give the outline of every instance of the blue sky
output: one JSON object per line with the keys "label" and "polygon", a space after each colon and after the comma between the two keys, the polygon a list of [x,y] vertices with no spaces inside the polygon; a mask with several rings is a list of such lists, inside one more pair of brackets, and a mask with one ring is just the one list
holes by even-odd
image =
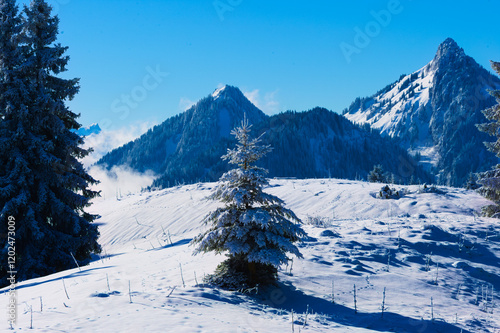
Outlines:
{"label": "blue sky", "polygon": [[[97,122],[107,129],[116,129],[142,122],[157,123],[183,111],[190,104],[208,95],[221,84],[236,85],[268,114],[289,110],[303,111],[319,105],[340,113],[358,96],[370,95],[405,74],[415,71],[432,59],[439,44],[448,37],[453,37],[465,52],[489,70],[489,59],[500,61],[500,43],[498,21],[500,2],[495,0],[461,1],[394,0],[372,1],[302,1],[212,0],[175,1],[165,0],[136,1],[128,0],[51,0],[60,18],[60,34],[58,42],[69,47],[70,62],[65,77],[81,77],[81,91],[70,104],[73,111],[81,113],[80,122],[85,126]],[[367,35],[364,39],[358,35],[360,31]]]}

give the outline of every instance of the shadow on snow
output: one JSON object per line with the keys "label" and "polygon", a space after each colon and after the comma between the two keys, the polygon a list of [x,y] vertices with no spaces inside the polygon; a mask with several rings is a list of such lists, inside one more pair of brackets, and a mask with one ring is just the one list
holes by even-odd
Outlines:
{"label": "shadow on snow", "polygon": [[[417,319],[391,312],[385,312],[382,319],[381,312],[372,313],[360,311],[354,314],[354,309],[338,304],[334,304],[327,300],[306,294],[289,284],[280,282],[275,286],[269,286],[259,291],[259,294],[251,296],[259,303],[267,306],[278,315],[283,310],[296,313],[303,318],[306,311],[312,312],[324,316],[326,321],[349,327],[367,328],[374,331],[387,332],[385,331],[406,332],[424,332],[471,333],[471,332],[438,319],[433,321],[429,320]],[[304,323],[296,322],[299,325]]]}

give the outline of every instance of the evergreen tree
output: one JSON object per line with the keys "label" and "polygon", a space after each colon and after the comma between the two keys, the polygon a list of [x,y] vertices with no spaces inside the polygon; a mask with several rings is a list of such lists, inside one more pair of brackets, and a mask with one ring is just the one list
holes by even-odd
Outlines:
{"label": "evergreen tree", "polygon": [[475,173],[471,172],[469,173],[469,177],[466,183],[466,189],[471,190],[476,190],[481,186],[477,184],[477,176]]}
{"label": "evergreen tree", "polygon": [[23,61],[21,50],[19,46],[20,33],[22,28],[21,19],[18,12],[18,8],[14,0],[0,0],[0,120],[3,120],[7,112],[9,112],[14,109],[19,108],[20,95],[22,95],[24,89],[23,84],[20,79],[20,67]]}
{"label": "evergreen tree", "polygon": [[[45,1],[33,0],[29,6],[25,6],[19,41],[14,37],[19,27],[17,17],[12,15],[3,16],[12,18],[1,22],[17,28],[10,41],[21,51],[19,55],[7,55],[3,48],[0,52],[12,61],[15,74],[9,77],[7,68],[1,67],[2,86],[9,79],[9,95],[1,89],[0,157],[0,233],[6,233],[8,217],[15,217],[16,265],[18,281],[48,274],[75,267],[73,257],[82,265],[89,261],[92,253],[98,253],[101,249],[97,242],[98,235],[97,226],[91,223],[98,217],[84,210],[99,193],[89,189],[90,185],[97,183],[84,169],[78,159],[87,155],[90,151],[81,148],[82,138],[72,131],[81,127],[76,120],[78,116],[67,108],[66,101],[72,99],[79,90],[78,79],[63,79],[56,76],[65,71],[70,57],[64,55],[67,49],[56,43],[58,31],[58,18],[51,15],[51,8]],[[6,285],[6,258],[8,245],[5,240],[1,249],[0,284]],[[7,10],[14,1],[3,1],[7,6],[0,6],[3,10]],[[6,37],[4,33],[2,43],[6,43]]]}
{"label": "evergreen tree", "polygon": [[[479,174],[479,182],[482,186],[479,190],[480,193],[488,199],[496,203],[482,208],[483,215],[493,217],[500,217],[500,163],[491,170]],[[496,141],[484,143],[488,149],[498,157],[500,157],[500,90],[493,90],[488,93],[496,99],[497,104],[482,111],[485,116],[490,122],[476,125],[479,130],[496,137]],[[492,68],[500,75],[500,62],[492,62]]]}
{"label": "evergreen tree", "polygon": [[300,258],[302,257],[298,249],[293,243],[299,240],[306,235],[300,226],[298,217],[290,210],[284,207],[284,202],[277,197],[264,192],[263,187],[269,184],[264,175],[267,170],[258,167],[253,164],[271,150],[270,146],[259,145],[260,138],[250,139],[249,135],[251,127],[245,119],[240,126],[230,133],[237,137],[238,143],[236,149],[228,149],[227,153],[222,158],[239,167],[224,174],[209,198],[224,203],[224,207],[219,208],[207,215],[204,219],[204,223],[210,226],[208,230],[202,233],[193,239],[192,244],[197,244],[194,254],[212,251],[218,254],[226,253],[228,259],[219,265],[214,275],[209,276],[208,282],[230,289],[239,289],[259,284],[266,284],[271,283],[277,279],[277,268],[288,261],[287,253],[291,253]]}
{"label": "evergreen tree", "polygon": [[387,182],[387,180],[384,174],[384,171],[381,165],[375,165],[373,169],[368,175],[368,181],[371,182],[378,183],[382,183]]}

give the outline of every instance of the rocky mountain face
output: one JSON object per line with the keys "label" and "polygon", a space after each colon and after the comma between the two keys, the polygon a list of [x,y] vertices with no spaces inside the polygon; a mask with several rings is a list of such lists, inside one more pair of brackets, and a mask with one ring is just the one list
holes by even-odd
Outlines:
{"label": "rocky mountain face", "polygon": [[437,178],[438,183],[455,186],[462,186],[466,181],[468,174],[489,169],[498,162],[497,158],[484,147],[483,141],[492,141],[491,137],[477,130],[475,125],[487,121],[480,111],[495,104],[495,100],[488,94],[488,89],[499,89],[500,80],[482,67],[472,58],[466,55],[453,39],[449,38],[440,45],[434,58],[424,67],[409,75],[404,75],[397,81],[369,97],[356,99],[344,113],[345,117],[358,124],[368,124],[371,128],[379,130],[382,135],[388,136],[399,140],[401,145],[411,153],[421,156],[421,161]]}
{"label": "rocky mountain face", "polygon": [[153,128],[136,140],[114,150],[102,158],[98,163],[109,168],[116,165],[126,165],[140,172],[151,170],[160,175],[151,186],[155,188],[165,188],[181,183],[192,183],[200,181],[215,181],[226,171],[233,168],[220,158],[236,143],[230,131],[240,124],[245,115],[254,128],[252,133],[255,137],[263,134],[262,138],[263,144],[270,144],[274,150],[261,160],[261,165],[269,170],[269,177],[292,177],[301,178],[328,177],[365,179],[369,171],[377,164],[381,164],[391,178],[402,183],[407,183],[411,180],[426,182],[431,181],[432,177],[422,169],[408,152],[391,138],[381,136],[377,131],[373,131],[367,126],[362,127],[354,124],[342,116],[322,108],[318,108],[305,112],[287,112],[272,116],[267,116],[250,102],[237,87],[226,86],[217,90],[183,113],[168,119],[161,124]]}

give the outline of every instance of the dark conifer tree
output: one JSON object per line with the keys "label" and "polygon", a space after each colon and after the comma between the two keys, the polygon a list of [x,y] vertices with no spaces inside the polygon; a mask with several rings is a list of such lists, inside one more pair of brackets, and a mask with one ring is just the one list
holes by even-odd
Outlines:
{"label": "dark conifer tree", "polygon": [[[24,17],[21,23],[15,9],[11,10],[12,14],[6,14],[9,8],[15,8],[15,1],[0,1],[3,18],[2,24],[12,27],[13,35],[2,34],[0,43],[13,46],[0,51],[7,61],[2,62],[1,75],[2,87],[8,86],[8,94],[5,88],[1,89],[0,102],[2,115],[0,126],[0,233],[5,233],[9,216],[14,217],[16,222],[16,268],[19,281],[75,267],[73,257],[82,265],[89,261],[92,253],[98,253],[101,249],[97,242],[98,235],[97,226],[91,223],[98,217],[84,210],[99,193],[89,189],[90,185],[97,183],[85,170],[79,160],[91,151],[81,148],[82,138],[73,131],[79,128],[78,115],[69,110],[65,102],[71,100],[79,90],[78,79],[63,79],[57,76],[65,70],[70,57],[64,55],[68,48],[56,43],[59,19],[51,14],[51,8],[45,1],[34,0],[24,8]],[[1,249],[0,283],[5,286],[7,245],[4,240]]]}
{"label": "dark conifer tree", "polygon": [[469,175],[469,177],[466,183],[465,188],[469,190],[476,190],[481,186],[477,184],[477,175],[474,173],[470,172]]}
{"label": "dark conifer tree", "polygon": [[386,176],[385,178],[383,167],[380,165],[375,165],[372,171],[369,173],[367,178],[369,182],[380,183],[388,182],[387,181]]}

